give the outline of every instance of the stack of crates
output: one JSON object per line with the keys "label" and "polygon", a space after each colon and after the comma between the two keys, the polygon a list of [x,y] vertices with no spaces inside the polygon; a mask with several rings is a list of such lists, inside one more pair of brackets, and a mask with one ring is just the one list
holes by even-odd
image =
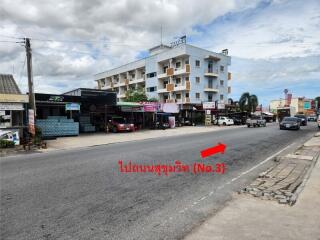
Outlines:
{"label": "stack of crates", "polygon": [[50,137],[69,136],[74,136],[79,135],[79,123],[74,121],[73,119],[69,119],[65,116],[49,116],[48,119],[40,119],[36,121],[36,126],[40,128],[41,128],[43,137]]}
{"label": "stack of crates", "polygon": [[92,125],[90,121],[90,117],[88,116],[80,116],[79,122],[80,124],[80,131],[83,132],[95,132],[95,130],[96,130],[94,125]]}

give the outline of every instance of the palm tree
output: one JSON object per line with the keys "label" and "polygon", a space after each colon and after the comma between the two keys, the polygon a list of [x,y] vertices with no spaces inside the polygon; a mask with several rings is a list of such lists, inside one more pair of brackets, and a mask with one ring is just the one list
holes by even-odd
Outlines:
{"label": "palm tree", "polygon": [[239,100],[239,104],[241,111],[254,112],[256,108],[258,105],[258,99],[256,95],[250,95],[250,93],[248,92],[246,92],[242,94]]}

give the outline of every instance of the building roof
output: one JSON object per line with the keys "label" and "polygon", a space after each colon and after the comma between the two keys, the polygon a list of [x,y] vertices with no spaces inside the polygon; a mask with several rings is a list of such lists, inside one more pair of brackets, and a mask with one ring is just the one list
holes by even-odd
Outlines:
{"label": "building roof", "polygon": [[0,74],[0,94],[21,94],[21,92],[12,75],[10,74]]}

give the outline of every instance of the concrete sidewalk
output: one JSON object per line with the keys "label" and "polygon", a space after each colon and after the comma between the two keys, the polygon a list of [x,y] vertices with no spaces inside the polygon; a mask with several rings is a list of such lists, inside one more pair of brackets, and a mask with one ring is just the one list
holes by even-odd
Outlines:
{"label": "concrete sidewalk", "polygon": [[[240,195],[236,194],[233,200],[228,203],[227,206],[196,229],[185,238],[185,240],[206,240],[208,239],[213,240],[234,239],[239,240],[264,239],[303,240],[320,240],[320,156],[318,156],[318,160],[315,165],[310,176],[295,205],[291,206],[286,205],[282,205],[274,201],[263,200],[244,194]],[[304,144],[304,146],[313,147],[320,147],[320,136],[313,138]]]}
{"label": "concrete sidewalk", "polygon": [[48,149],[42,149],[43,152],[54,150],[67,149],[85,147],[114,143],[140,140],[156,138],[190,134],[199,133],[211,132],[224,130],[245,127],[245,125],[240,126],[186,126],[172,129],[160,130],[143,130],[134,132],[114,133],[105,134],[107,133],[83,134],[79,135],[81,136],[59,138],[55,140],[47,140]]}

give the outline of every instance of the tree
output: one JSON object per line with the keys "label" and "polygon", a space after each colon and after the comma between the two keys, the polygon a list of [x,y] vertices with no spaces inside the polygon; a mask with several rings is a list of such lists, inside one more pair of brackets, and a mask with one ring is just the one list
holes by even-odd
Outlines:
{"label": "tree", "polygon": [[148,96],[147,98],[144,88],[140,88],[142,87],[135,89],[131,89],[127,90],[126,94],[126,98],[125,101],[130,102],[141,102],[146,101],[148,100]]}
{"label": "tree", "polygon": [[251,95],[250,94],[249,92],[246,92],[242,94],[239,100],[239,106],[241,110],[241,111],[254,112],[259,103],[258,102],[258,98],[255,94]]}

